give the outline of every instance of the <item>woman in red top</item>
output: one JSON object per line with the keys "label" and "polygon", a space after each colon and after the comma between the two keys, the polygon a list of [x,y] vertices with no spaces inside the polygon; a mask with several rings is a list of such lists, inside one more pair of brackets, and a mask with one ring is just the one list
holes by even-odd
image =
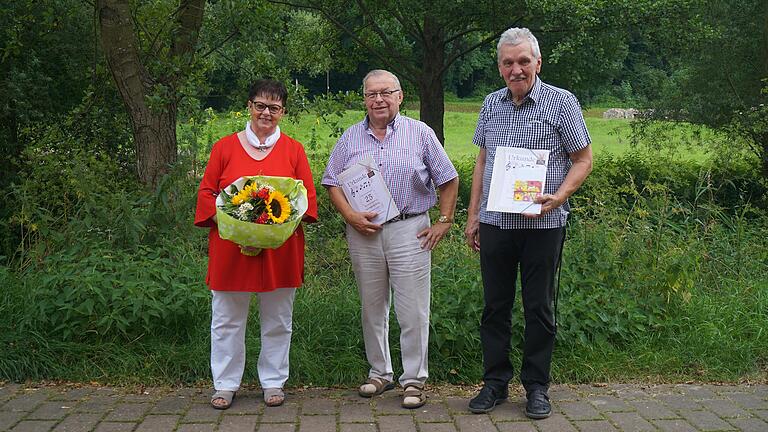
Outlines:
{"label": "woman in red top", "polygon": [[293,304],[296,288],[302,285],[304,278],[304,235],[301,225],[281,247],[274,249],[264,249],[256,256],[243,255],[238,244],[219,238],[216,222],[215,200],[219,192],[242,176],[260,175],[290,177],[302,180],[307,190],[308,208],[303,218],[304,222],[314,222],[317,218],[316,193],[308,161],[302,145],[297,141],[280,132],[279,125],[287,99],[287,90],[283,84],[272,80],[258,80],[251,87],[248,104],[251,119],[243,131],[224,137],[214,145],[198,192],[195,225],[209,228],[209,262],[206,282],[212,292],[211,365],[215,391],[210,402],[215,409],[227,409],[240,386],[245,364],[245,332],[251,293],[258,293],[261,334],[261,348],[258,361],[258,373],[267,406],[280,406],[286,398],[282,389],[288,377]]}

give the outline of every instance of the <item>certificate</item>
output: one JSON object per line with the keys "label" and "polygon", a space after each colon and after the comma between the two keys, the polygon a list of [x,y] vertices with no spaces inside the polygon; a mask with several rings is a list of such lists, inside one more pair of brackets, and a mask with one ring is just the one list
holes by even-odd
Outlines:
{"label": "certificate", "polygon": [[541,214],[541,204],[534,203],[535,198],[540,197],[544,192],[549,155],[549,150],[538,150],[515,147],[497,147],[495,155],[487,207],[487,211],[518,213]]}
{"label": "certificate", "polygon": [[373,212],[378,215],[370,221],[376,224],[381,224],[399,215],[400,213],[389,191],[378,167],[371,156],[357,162],[339,174],[342,190],[347,200],[355,211],[362,212]]}

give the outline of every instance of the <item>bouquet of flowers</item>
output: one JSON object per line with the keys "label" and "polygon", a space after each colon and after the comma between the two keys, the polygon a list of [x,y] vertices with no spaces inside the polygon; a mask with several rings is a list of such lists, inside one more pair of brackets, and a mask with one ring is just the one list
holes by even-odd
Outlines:
{"label": "bouquet of flowers", "polygon": [[221,191],[216,200],[218,230],[220,238],[232,241],[241,246],[241,253],[248,255],[257,255],[265,248],[276,248],[282,245],[295,231],[308,207],[307,191],[301,180],[284,177],[260,176],[246,176],[239,179]]}

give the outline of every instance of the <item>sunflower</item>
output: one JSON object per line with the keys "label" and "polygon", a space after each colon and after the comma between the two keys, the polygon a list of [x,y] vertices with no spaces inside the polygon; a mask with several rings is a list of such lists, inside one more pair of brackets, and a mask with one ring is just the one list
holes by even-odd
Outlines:
{"label": "sunflower", "polygon": [[291,213],[291,206],[289,201],[285,195],[278,191],[273,191],[267,199],[266,202],[266,209],[271,221],[276,224],[281,224],[287,220]]}

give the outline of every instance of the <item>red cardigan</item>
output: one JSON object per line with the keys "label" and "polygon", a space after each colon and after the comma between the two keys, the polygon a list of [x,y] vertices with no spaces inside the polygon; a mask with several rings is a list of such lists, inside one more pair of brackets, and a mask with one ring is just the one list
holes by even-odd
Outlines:
{"label": "red cardigan", "polygon": [[194,224],[201,227],[210,227],[208,256],[209,260],[206,282],[211,290],[257,292],[265,292],[280,288],[300,287],[304,280],[304,234],[301,225],[283,245],[276,249],[264,249],[256,256],[242,255],[237,244],[219,237],[217,227],[211,218],[216,214],[215,201],[220,191],[242,176],[259,175],[290,177],[304,181],[308,196],[308,208],[304,216],[304,222],[315,222],[317,218],[316,192],[308,161],[302,144],[284,134],[280,136],[273,150],[261,161],[254,160],[243,148],[236,133],[221,139],[214,145],[199,189]]}

